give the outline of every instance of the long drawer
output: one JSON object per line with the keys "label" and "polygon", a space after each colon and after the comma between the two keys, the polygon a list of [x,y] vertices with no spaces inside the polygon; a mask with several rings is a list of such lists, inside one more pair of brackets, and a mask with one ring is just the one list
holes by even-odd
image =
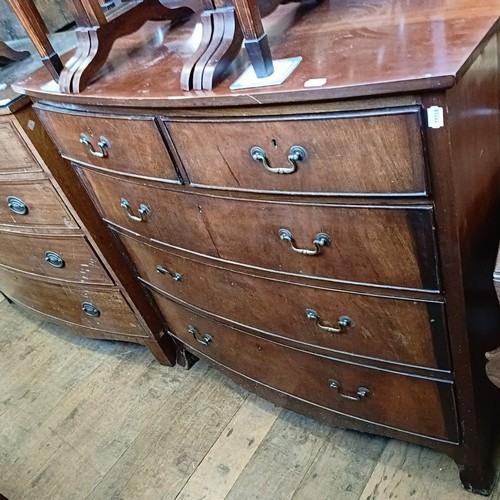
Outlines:
{"label": "long drawer", "polygon": [[225,269],[216,263],[209,264],[166,252],[159,248],[122,234],[122,240],[136,266],[142,279],[175,298],[231,321],[270,334],[277,339],[284,338],[296,341],[305,346],[314,346],[330,350],[350,353],[367,358],[377,358],[405,364],[434,368],[449,369],[450,365],[446,336],[443,303],[408,300],[348,293],[322,288],[294,284]]}
{"label": "long drawer", "polygon": [[[367,206],[282,202],[206,196],[160,189],[83,169],[81,171],[95,193],[103,216],[114,224],[168,244],[238,263],[301,275],[344,281],[433,290],[439,289],[437,255],[433,224],[433,212],[430,206],[397,207]],[[292,248],[305,249],[314,255],[301,254]]]}
{"label": "long drawer", "polygon": [[22,173],[35,172],[41,172],[42,168],[36,160],[21,136],[10,119],[4,118],[0,120],[0,174]]}
{"label": "long drawer", "polygon": [[56,226],[68,228],[78,228],[77,224],[65,206],[49,180],[26,181],[18,180],[0,183],[0,225],[31,226]]}
{"label": "long drawer", "polygon": [[137,117],[114,115],[103,115],[91,113],[60,112],[52,111],[38,104],[35,108],[48,132],[64,157],[77,161],[90,164],[103,169],[123,172],[128,174],[162,179],[168,182],[179,183],[178,175],[153,117]]}
{"label": "long drawer", "polygon": [[231,329],[193,313],[158,296],[159,305],[168,321],[170,331],[193,350],[251,379],[308,402],[348,415],[386,426],[422,435],[453,441],[457,441],[457,424],[452,384],[395,373],[337,361],[320,356],[313,355]]}
{"label": "long drawer", "polygon": [[91,287],[86,285],[55,284],[26,277],[2,268],[0,272],[0,289],[10,298],[39,312],[54,318],[85,327],[131,336],[144,337],[148,336],[138,323],[132,311],[118,289],[108,288]]}
{"label": "long drawer", "polygon": [[50,235],[30,234],[0,230],[0,265],[53,279],[90,284],[112,284],[111,280],[103,266],[83,235]]}
{"label": "long drawer", "polygon": [[194,185],[228,189],[300,193],[307,194],[422,195],[428,192],[420,107],[408,107],[358,112],[281,116],[276,118],[262,117],[166,119],[166,124],[190,180]]}

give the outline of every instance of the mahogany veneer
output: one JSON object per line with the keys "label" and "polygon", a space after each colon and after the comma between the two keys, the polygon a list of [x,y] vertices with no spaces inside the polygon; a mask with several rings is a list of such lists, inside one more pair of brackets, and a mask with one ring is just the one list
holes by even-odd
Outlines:
{"label": "mahogany veneer", "polygon": [[[119,249],[105,227],[66,161],[59,156],[27,99],[21,96],[10,97],[10,88],[6,97],[7,104],[0,111],[0,289],[7,298],[42,315],[49,320],[62,323],[82,335],[95,338],[122,340],[143,343],[149,347],[162,364],[172,364],[175,360],[175,350],[169,338],[164,334],[156,312],[142,289],[129,285],[126,291],[123,283],[134,280]],[[81,217],[75,211],[69,199],[85,208]],[[95,241],[103,237],[106,243],[98,248]]]}
{"label": "mahogany veneer", "polygon": [[38,113],[91,196],[102,217],[122,243],[139,282],[153,293],[182,360],[188,352],[204,357],[246,387],[281,404],[336,425],[408,440],[446,452],[456,460],[465,488],[487,495],[495,479],[490,454],[499,393],[486,377],[484,354],[500,343],[500,313],[491,278],[499,237],[500,164],[499,45],[500,6],[496,0],[416,1],[397,4],[387,1],[352,2],[340,0],[320,5],[311,11],[294,5],[281,6],[265,23],[274,57],[303,56],[303,61],[283,86],[229,91],[241,68],[239,64],[212,92],[179,92],[177,71],[195,50],[187,44],[189,25],[170,30],[166,45],[155,45],[150,26],[118,43],[99,79],[77,96],[51,91],[46,71],[34,74],[23,83],[23,89],[37,100]]}

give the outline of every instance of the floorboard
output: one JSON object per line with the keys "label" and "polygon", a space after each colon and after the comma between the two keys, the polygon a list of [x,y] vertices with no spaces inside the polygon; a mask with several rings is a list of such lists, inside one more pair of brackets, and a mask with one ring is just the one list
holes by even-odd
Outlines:
{"label": "floorboard", "polygon": [[[199,362],[190,370],[163,367],[156,362],[147,349],[139,345],[81,338],[62,328],[51,324],[2,299],[0,294],[0,493],[10,500],[42,499],[101,500],[117,499],[214,500],[331,500],[385,500],[390,498],[424,500],[464,500],[481,498],[462,490],[455,464],[447,456],[428,449],[390,439],[333,428],[276,406],[249,393],[204,362]],[[491,499],[500,500],[500,489],[497,485]]]}

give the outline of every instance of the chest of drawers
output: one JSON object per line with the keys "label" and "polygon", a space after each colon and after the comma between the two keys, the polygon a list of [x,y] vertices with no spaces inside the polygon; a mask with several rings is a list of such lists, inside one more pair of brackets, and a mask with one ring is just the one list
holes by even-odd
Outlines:
{"label": "chest of drawers", "polygon": [[[110,238],[106,246],[98,248],[93,234],[101,238],[106,229],[75,177],[67,173],[67,163],[57,153],[27,99],[15,96],[2,110],[0,118],[0,242],[0,290],[8,299],[42,315],[50,321],[61,323],[79,334],[93,338],[121,340],[142,343],[149,346],[160,362],[170,365],[175,359],[175,351],[169,350],[169,338],[162,339],[162,325],[141,290],[125,289],[122,283],[130,273],[126,264],[122,264],[118,247]],[[87,207],[82,219],[75,211],[68,196]],[[64,193],[55,177],[60,175],[67,188]],[[115,266],[109,266],[112,259]]]}
{"label": "chest of drawers", "polygon": [[[304,56],[304,63],[284,86],[231,94],[228,88],[234,73],[212,93],[181,94],[171,86],[177,54],[129,47],[128,60],[117,50],[118,61],[82,94],[73,96],[46,92],[43,74],[33,76],[22,88],[37,100],[37,113],[93,200],[105,223],[122,244],[139,283],[152,293],[181,358],[187,352],[209,360],[240,383],[275,402],[333,424],[408,440],[446,452],[456,460],[466,488],[487,494],[494,478],[489,451],[494,411],[488,408],[499,396],[484,374],[484,353],[498,344],[500,316],[491,278],[497,244],[500,161],[498,6],[489,1],[472,13],[468,2],[454,10],[444,1],[430,7],[418,1],[404,7],[404,30],[398,31],[397,15],[382,1],[363,15],[347,1],[308,12],[308,29],[301,21],[287,32],[275,25],[278,57],[291,48]],[[447,45],[433,45],[433,54],[418,51],[433,14],[444,21]],[[369,46],[355,26],[372,28],[381,36]],[[337,53],[339,67],[314,58],[323,50]],[[303,83],[320,74],[326,74],[326,86],[312,89]],[[407,52],[395,55],[391,37],[401,37]],[[145,92],[137,91],[136,68],[141,68]],[[388,63],[365,69],[376,53]],[[340,57],[349,39],[351,60]],[[466,14],[472,19],[465,28],[456,21]],[[336,40],[334,50],[324,40]],[[155,67],[148,63],[155,53]]]}

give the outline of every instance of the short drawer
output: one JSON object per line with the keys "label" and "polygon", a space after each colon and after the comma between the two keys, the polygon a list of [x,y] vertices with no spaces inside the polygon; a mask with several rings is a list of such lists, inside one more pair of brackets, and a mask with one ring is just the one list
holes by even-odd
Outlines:
{"label": "short drawer", "polygon": [[[432,207],[428,206],[401,207],[344,205],[309,203],[281,202],[196,195],[155,188],[100,174],[87,170],[85,175],[105,218],[119,226],[171,245],[235,262],[299,275],[353,282],[368,283],[417,289],[437,290],[439,286]],[[297,252],[304,249],[309,255]]]}
{"label": "short drawer", "polygon": [[191,183],[198,186],[255,191],[267,191],[311,194],[424,195],[428,192],[420,107],[409,107],[360,112],[283,116],[275,119],[249,118],[202,118],[179,121],[171,119],[165,121]]}
{"label": "short drawer", "polygon": [[20,173],[39,172],[43,170],[34,157],[29,148],[12,122],[8,121],[0,120],[0,174]]}
{"label": "short drawer", "polygon": [[323,288],[294,284],[225,269],[216,263],[210,264],[166,252],[155,246],[149,245],[122,234],[122,240],[142,279],[172,297],[240,325],[263,332],[276,338],[295,341],[305,347],[312,346],[322,349],[348,353],[368,359],[380,359],[408,365],[416,365],[429,368],[450,369],[444,317],[444,307],[442,302],[420,301],[349,293]]}
{"label": "short drawer", "polygon": [[119,291],[111,288],[103,288],[80,285],[62,284],[55,284],[24,276],[4,269],[0,269],[0,289],[10,298],[36,311],[57,319],[89,328],[130,336],[147,337],[145,331],[140,327],[134,314]]}
{"label": "short drawer", "polygon": [[35,108],[44,125],[63,156],[69,159],[88,164],[107,170],[120,172],[132,175],[161,179],[168,182],[179,183],[179,179],[169,154],[155,121],[153,117],[135,117],[97,114],[89,113],[79,113],[49,111],[46,107],[38,105]]}
{"label": "short drawer", "polygon": [[160,297],[159,305],[168,321],[170,331],[193,350],[249,378],[305,401],[340,413],[409,432],[441,439],[457,441],[457,426],[453,387],[450,382],[438,381],[410,376],[400,373],[383,371],[311,354],[243,333],[197,315]]}
{"label": "short drawer", "polygon": [[0,225],[39,226],[56,226],[70,228],[77,228],[78,226],[49,180],[25,181],[18,180],[6,183],[0,183]]}
{"label": "short drawer", "polygon": [[0,265],[53,279],[91,284],[112,284],[111,280],[99,259],[83,236],[75,235],[46,235],[32,234],[4,231],[0,229]]}

